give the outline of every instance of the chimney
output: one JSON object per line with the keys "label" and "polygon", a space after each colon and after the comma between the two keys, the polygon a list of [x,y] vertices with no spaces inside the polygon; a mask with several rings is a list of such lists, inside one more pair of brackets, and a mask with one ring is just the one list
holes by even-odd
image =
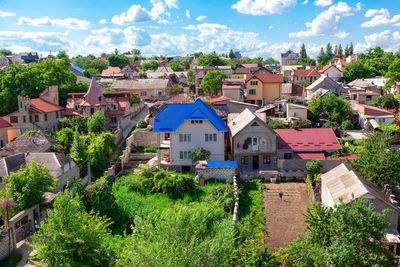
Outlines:
{"label": "chimney", "polygon": [[10,149],[10,156],[13,156],[15,153],[14,149]]}

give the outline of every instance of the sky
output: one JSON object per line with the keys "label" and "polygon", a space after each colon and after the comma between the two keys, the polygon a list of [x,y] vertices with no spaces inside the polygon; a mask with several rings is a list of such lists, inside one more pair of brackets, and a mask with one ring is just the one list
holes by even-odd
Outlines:
{"label": "sky", "polygon": [[358,1],[314,0],[145,0],[138,1],[113,0],[0,0],[0,48],[6,48],[16,52],[38,51],[43,57],[64,50],[71,56],[93,54],[109,53],[117,49],[122,52],[136,48],[142,51],[142,55],[172,56],[179,55],[183,56],[197,51],[225,53],[232,49],[250,57],[260,56],[265,58],[271,56],[279,60],[280,53],[289,49],[297,51],[304,42],[309,55],[316,56],[322,47],[328,43],[345,45],[353,42],[356,52],[363,52],[372,47],[379,46],[388,51],[400,51],[400,0],[362,0]]}

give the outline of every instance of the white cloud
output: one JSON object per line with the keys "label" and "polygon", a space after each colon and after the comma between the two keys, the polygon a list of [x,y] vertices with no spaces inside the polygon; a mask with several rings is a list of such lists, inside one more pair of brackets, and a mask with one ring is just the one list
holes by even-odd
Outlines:
{"label": "white cloud", "polygon": [[12,12],[8,12],[0,10],[0,17],[5,17],[16,16],[16,13]]}
{"label": "white cloud", "polygon": [[201,21],[207,18],[205,17],[207,16],[198,16],[196,19],[196,21]]}
{"label": "white cloud", "polygon": [[190,19],[191,18],[190,13],[189,9],[188,11],[187,9],[185,14],[188,19]]}
{"label": "white cloud", "polygon": [[372,18],[370,20],[365,22],[361,24],[361,27],[365,28],[390,25],[396,26],[400,26],[400,14],[396,15],[394,15],[390,20],[390,14],[388,10],[384,8],[378,10],[376,9],[370,9],[365,13],[365,17],[370,18]]}
{"label": "white cloud", "polygon": [[89,28],[90,22],[85,20],[81,20],[76,18],[56,19],[52,19],[47,16],[45,16],[47,17],[31,19],[33,18],[21,17],[19,18],[18,23],[20,25],[44,26],[57,26],[75,30],[77,29],[84,30]]}
{"label": "white cloud", "polygon": [[314,3],[317,6],[325,7],[331,5],[332,5],[332,0],[315,0]]}
{"label": "white cloud", "polygon": [[296,4],[298,0],[241,0],[230,7],[237,10],[239,13],[255,15],[264,15],[268,13],[271,14],[279,14],[291,10]]}
{"label": "white cloud", "polygon": [[178,8],[178,0],[165,0],[165,4],[166,4],[168,8]]}
{"label": "white cloud", "polygon": [[107,22],[107,20],[105,19],[100,19],[99,22],[99,24],[106,24]]}
{"label": "white cloud", "polygon": [[273,29],[273,26],[271,25],[267,28],[269,29]]}
{"label": "white cloud", "polygon": [[134,23],[142,22],[146,21],[150,21],[151,19],[149,12],[145,9],[143,8],[139,5],[132,5],[128,10],[127,12],[124,12],[119,15],[115,15],[112,19],[112,23],[119,25],[124,25]]}
{"label": "white cloud", "polygon": [[308,4],[309,2],[309,0],[304,0],[302,3],[302,5]]}
{"label": "white cloud", "polygon": [[335,36],[338,38],[345,38],[350,35],[346,32],[341,31],[339,27],[340,23],[341,16],[352,16],[358,8],[358,5],[354,8],[350,7],[346,2],[340,2],[334,5],[333,5],[326,10],[322,12],[311,22],[306,22],[305,24],[308,29],[304,31],[296,32],[289,33],[289,37],[294,37],[303,38],[323,36]]}
{"label": "white cloud", "polygon": [[393,51],[397,51],[400,46],[400,32],[397,31],[392,33],[389,29],[379,33],[372,33],[374,34],[364,36],[365,43],[364,44],[360,43],[357,43],[355,47],[355,52],[365,52],[367,49],[372,48],[378,46],[385,50]]}

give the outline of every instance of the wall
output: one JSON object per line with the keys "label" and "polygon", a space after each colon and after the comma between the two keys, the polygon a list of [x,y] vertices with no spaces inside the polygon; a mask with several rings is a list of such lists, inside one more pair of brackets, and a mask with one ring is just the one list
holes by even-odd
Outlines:
{"label": "wall", "polygon": [[297,118],[307,119],[307,115],[308,111],[306,108],[298,108],[289,104],[287,106],[287,117],[295,117],[294,114],[295,113],[299,114],[298,115]]}
{"label": "wall", "polygon": [[240,90],[238,89],[223,89],[223,96],[229,97],[231,100],[240,101],[242,100],[240,96]]}
{"label": "wall", "polygon": [[324,74],[332,79],[337,82],[342,76],[342,72],[336,68],[334,67],[329,68],[326,72],[325,70]]}
{"label": "wall", "polygon": [[270,103],[275,100],[280,98],[281,92],[281,83],[264,83],[263,86],[263,100],[264,104],[269,103]]}
{"label": "wall", "polygon": [[196,169],[196,171],[199,177],[203,176],[205,180],[209,179],[210,178],[216,178],[220,180],[226,180],[230,182],[234,181],[233,180],[233,177],[237,174],[237,170],[233,168],[198,168],[200,169]]}
{"label": "wall", "polygon": [[375,198],[373,201],[374,206],[378,212],[382,212],[385,209],[391,209],[391,214],[386,217],[385,221],[386,221],[392,225],[390,227],[397,229],[398,225],[398,221],[399,211],[394,209],[391,207],[386,203],[379,199]]}
{"label": "wall", "polygon": [[128,148],[128,143],[130,147],[134,146],[138,146],[153,147],[157,146],[157,134],[155,133],[151,130],[147,130],[145,131],[133,132],[129,138],[127,140],[127,146]]}
{"label": "wall", "polygon": [[[306,167],[306,163],[310,160],[298,159],[294,159],[288,160],[282,159],[278,159],[278,168],[281,172],[281,176],[286,177],[305,177],[307,174]],[[336,167],[346,161],[338,160],[320,160],[320,161],[323,166],[321,169],[321,173],[324,173]]]}
{"label": "wall", "polygon": [[248,103],[238,102],[228,101],[227,108],[228,106],[228,113],[240,113],[244,111],[247,107],[253,114],[259,107],[257,105],[247,104]]}
{"label": "wall", "polygon": [[[246,102],[253,101],[258,105],[258,101],[261,100],[263,100],[263,83],[258,79],[255,78],[250,80],[246,83],[247,93],[246,98]],[[256,90],[256,94],[254,95],[250,95],[249,92],[251,89],[255,89]],[[259,84],[255,85],[251,85],[250,86],[251,82],[256,82]]]}
{"label": "wall", "polygon": [[52,192],[58,192],[63,191],[64,187],[64,186],[69,185],[67,186],[72,185],[72,183],[74,178],[80,178],[80,175],[79,166],[76,164],[73,168],[62,174],[61,176],[57,177],[58,181],[58,185],[57,188]]}
{"label": "wall", "polygon": [[0,149],[3,145],[4,147],[8,142],[8,133],[7,128],[0,128]]}

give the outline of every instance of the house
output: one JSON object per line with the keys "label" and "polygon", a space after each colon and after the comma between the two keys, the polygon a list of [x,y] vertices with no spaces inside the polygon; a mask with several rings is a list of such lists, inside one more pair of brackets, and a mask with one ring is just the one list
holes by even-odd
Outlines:
{"label": "house", "polygon": [[254,112],[261,107],[258,106],[258,105],[237,101],[230,99],[227,104],[228,112],[229,113],[240,113],[246,109],[248,109],[252,112]]}
{"label": "house", "polygon": [[235,75],[247,74],[251,74],[251,69],[254,68],[258,68],[258,64],[257,63],[253,63],[243,64],[245,63],[237,65],[237,66],[234,72]]}
{"label": "house", "polygon": [[228,97],[233,100],[239,101],[243,101],[244,97],[245,87],[245,79],[239,79],[241,78],[230,79],[226,78],[223,82],[222,89],[222,95]]}
{"label": "house", "polygon": [[271,114],[276,117],[285,118],[284,122],[285,124],[289,124],[295,120],[300,118],[306,120],[307,120],[308,110],[307,106],[291,103],[286,100],[282,99],[283,100],[278,100],[273,102],[274,108],[274,112]]}
{"label": "house", "polygon": [[361,128],[365,129],[367,126],[369,122],[373,128],[376,128],[380,126],[378,125],[385,124],[390,124],[394,123],[395,118],[394,114],[386,110],[382,109],[372,106],[364,104],[354,104],[354,110],[356,110],[358,114],[358,122],[361,127]]}
{"label": "house", "polygon": [[309,68],[311,69],[298,69],[294,70],[293,83],[298,84],[310,84],[316,81],[321,75],[321,74],[317,72],[314,68]]}
{"label": "house", "polygon": [[303,68],[303,66],[301,65],[289,65],[285,66],[281,66],[280,71],[280,73],[284,75],[285,81],[288,82],[290,81],[293,82],[294,72],[295,70]]}
{"label": "house", "polygon": [[208,65],[206,66],[195,66],[193,72],[195,79],[196,96],[197,95],[203,95],[204,93],[200,86],[202,81],[202,79],[206,74],[207,72],[217,70],[223,71],[229,78],[233,73],[231,66],[216,66]]}
{"label": "house", "polygon": [[276,154],[277,150],[277,134],[262,120],[248,109],[246,109],[239,114],[232,113],[228,115],[228,125],[230,144],[229,149],[230,153],[229,157],[233,160],[237,162],[239,167],[242,172],[250,171],[269,170],[277,170],[277,158]]}
{"label": "house", "polygon": [[296,102],[300,103],[304,102],[304,91],[303,86],[291,83],[284,83],[282,84],[281,95],[281,99],[283,99],[287,100],[291,102]]}
{"label": "house", "polygon": [[13,172],[18,171],[21,167],[25,166],[29,166],[32,161],[39,163],[44,163],[49,170],[50,173],[54,179],[58,180],[58,185],[53,191],[54,193],[59,192],[65,190],[67,186],[72,186],[73,180],[75,178],[80,178],[80,168],[72,158],[54,152],[38,153],[31,153],[27,152],[29,153],[17,154],[2,158],[0,158],[0,178],[9,176]]}
{"label": "house", "polygon": [[129,79],[131,80],[137,77],[138,77],[138,70],[134,67],[132,65],[128,64],[121,69],[122,70],[119,72],[123,74],[125,79]]}
{"label": "house", "polygon": [[39,57],[37,52],[29,52],[27,53],[22,53],[18,54],[18,58],[19,56],[25,63],[29,63],[36,62],[39,60]]}
{"label": "house", "polygon": [[22,135],[10,142],[4,147],[0,149],[0,156],[5,157],[16,154],[25,153],[37,153],[50,152],[55,150],[59,145],[55,140],[51,138],[47,135],[41,132],[35,132],[31,133]]}
{"label": "house", "polygon": [[334,59],[334,63],[337,68],[341,71],[343,72],[344,68],[349,64],[344,60],[343,60],[342,56],[339,51],[338,51],[335,56]]}
{"label": "house", "polygon": [[310,128],[302,129],[296,128],[294,129],[277,129],[273,130],[278,134],[278,142],[277,147],[279,159],[316,159],[321,160],[325,159],[324,151],[328,152],[332,152],[342,149],[332,129],[330,128]]}
{"label": "house", "polygon": [[12,64],[11,60],[5,55],[1,55],[0,58],[0,69],[4,68],[5,69],[11,64]]}
{"label": "house", "polygon": [[227,105],[230,98],[225,96],[221,96],[221,97],[212,98],[209,100],[213,107],[215,112],[222,118],[226,118],[228,114],[228,109]]}
{"label": "house", "polygon": [[159,167],[168,168],[172,170],[189,171],[194,170],[195,164],[192,160],[193,153],[199,152],[203,149],[210,152],[210,157],[206,160],[217,161],[222,161],[225,159],[224,152],[224,146],[226,127],[225,122],[210,108],[202,100],[198,99],[194,103],[180,104],[168,104],[155,116],[153,132],[158,134],[157,140],[158,146],[157,162]]}
{"label": "house", "polygon": [[106,118],[106,125],[108,129],[123,128],[130,123],[130,117],[140,109],[138,105],[131,102],[130,92],[103,92],[98,86],[94,78],[93,77],[87,93],[69,93],[68,96],[65,112],[65,116],[69,117],[78,116],[89,117],[98,111],[103,111]]}
{"label": "house", "polygon": [[138,96],[142,99],[146,100],[150,100],[159,97],[163,94],[163,90],[168,87],[172,86],[170,79],[139,79],[137,80],[116,80],[112,83],[111,88],[117,91],[126,92],[132,92]]}
{"label": "house", "polygon": [[245,102],[261,106],[271,102],[281,97],[281,86],[283,82],[283,74],[258,74],[256,75],[246,75],[246,89],[247,93],[245,97]]}
{"label": "house", "polygon": [[335,208],[335,205],[345,204],[349,204],[353,199],[364,198],[367,205],[372,204],[379,213],[386,209],[391,209],[391,214],[386,217],[386,221],[389,223],[391,228],[397,229],[398,223],[399,209],[379,187],[373,183],[367,180],[356,172],[346,163],[342,163],[342,164],[321,175],[321,203],[324,207]]}
{"label": "house", "polygon": [[7,121],[12,124],[14,130],[18,131],[21,134],[28,130],[40,130],[47,133],[58,131],[58,120],[63,117],[64,109],[63,107],[59,106],[58,87],[56,86],[50,86],[43,91],[39,96],[39,98],[31,99],[27,96],[18,96],[18,111],[16,111],[3,117]]}
{"label": "house", "polygon": [[350,63],[358,61],[360,61],[358,54],[352,54],[354,55],[349,55],[346,59],[346,63],[350,64]]}
{"label": "house", "polygon": [[336,95],[341,95],[343,91],[343,86],[335,81],[331,78],[327,76],[323,75],[322,76],[307,87],[306,86],[305,94],[307,99],[311,99],[314,96],[318,96],[318,92],[316,92],[320,89],[323,89],[331,92]]}
{"label": "house", "polygon": [[294,62],[298,60],[299,58],[299,53],[296,53],[290,50],[286,51],[288,52],[282,53],[281,52],[280,63],[282,66],[289,65],[290,62]]}
{"label": "house", "polygon": [[124,73],[121,73],[121,69],[119,67],[115,67],[109,66],[108,68],[102,71],[101,76],[101,82],[112,82],[115,80],[123,79],[124,77]]}
{"label": "house", "polygon": [[329,64],[331,65],[326,65],[321,68],[322,69],[318,71],[321,75],[325,75],[325,76],[329,77],[335,81],[338,82],[341,77],[343,76],[342,71],[337,68],[335,64]]}
{"label": "house", "polygon": [[0,149],[4,147],[8,142],[8,129],[12,127],[12,125],[4,119],[0,117]]}

